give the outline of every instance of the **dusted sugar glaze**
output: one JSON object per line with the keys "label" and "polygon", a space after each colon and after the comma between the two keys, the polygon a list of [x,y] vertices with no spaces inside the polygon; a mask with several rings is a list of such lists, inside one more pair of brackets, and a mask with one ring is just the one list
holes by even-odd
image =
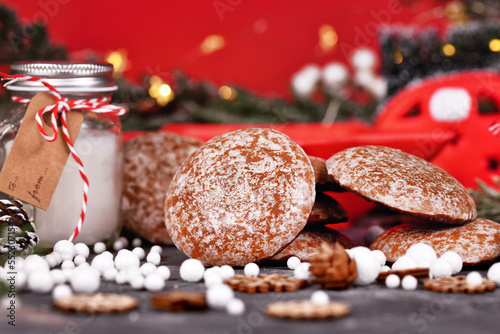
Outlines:
{"label": "dusted sugar glaze", "polygon": [[157,132],[144,135],[132,139],[124,143],[124,160],[122,214],[125,228],[130,231],[153,243],[172,244],[171,239],[165,227],[164,214],[165,197],[175,173],[184,160],[190,156],[203,143],[194,139],[174,134]]}
{"label": "dusted sugar glaze", "polygon": [[477,214],[474,200],[463,186],[454,178],[438,167],[422,159],[399,150],[381,146],[361,146],[347,149],[336,154],[327,160],[326,165],[329,174],[343,187],[369,200],[389,207],[398,211],[407,213],[446,223],[463,223],[473,220]]}
{"label": "dusted sugar glaze", "polygon": [[308,225],[320,225],[333,224],[342,222],[346,222],[348,219],[348,215],[346,211],[336,200],[329,196],[320,192],[317,192],[315,202],[308,221]]}
{"label": "dusted sugar glaze", "polygon": [[305,226],[313,206],[315,197],[315,185],[313,169],[307,156],[301,148],[282,133],[269,129],[252,128],[233,131],[211,139],[183,163],[177,172],[167,194],[165,210],[165,219],[168,231],[175,245],[189,257],[201,260],[210,265],[242,265],[271,257],[293,240]]}
{"label": "dusted sugar glaze", "polygon": [[437,224],[433,222],[420,222],[408,223],[396,226],[385,232],[376,239],[369,248],[382,251],[386,256],[388,262],[395,262],[399,257],[403,256],[412,245],[418,243],[424,243],[433,247],[439,257],[447,251],[455,251],[462,257],[464,264],[471,265],[482,263],[488,263],[493,261],[500,256],[500,224],[483,218],[478,218],[473,221],[462,225]]}

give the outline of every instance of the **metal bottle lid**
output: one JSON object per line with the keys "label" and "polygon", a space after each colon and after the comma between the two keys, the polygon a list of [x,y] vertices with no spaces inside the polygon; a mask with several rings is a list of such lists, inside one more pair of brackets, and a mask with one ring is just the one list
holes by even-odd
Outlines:
{"label": "metal bottle lid", "polygon": [[[50,84],[54,86],[60,93],[105,93],[117,90],[112,74],[113,72],[113,65],[105,62],[93,62],[95,63],[62,61],[55,62],[35,61],[25,61],[21,62],[16,62],[11,64],[11,75],[15,74],[42,77]],[[26,81],[18,81],[6,87],[8,90],[20,92],[33,92],[35,93],[49,90],[40,82]]]}

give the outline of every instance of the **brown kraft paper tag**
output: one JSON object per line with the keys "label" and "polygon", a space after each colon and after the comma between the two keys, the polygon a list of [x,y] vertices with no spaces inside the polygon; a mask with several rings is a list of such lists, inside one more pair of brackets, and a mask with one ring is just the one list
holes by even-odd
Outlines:
{"label": "brown kraft paper tag", "polygon": [[[39,131],[36,121],[35,116],[39,110],[56,102],[55,98],[47,92],[42,92],[33,97],[29,105],[6,161],[0,172],[0,191],[42,209],[47,210],[70,153],[64,138],[60,125],[56,141],[49,142],[44,139]],[[83,121],[83,112],[70,110],[67,115],[68,130],[73,143],[76,138]],[[50,123],[49,112],[43,122],[45,132],[50,135],[53,131]]]}

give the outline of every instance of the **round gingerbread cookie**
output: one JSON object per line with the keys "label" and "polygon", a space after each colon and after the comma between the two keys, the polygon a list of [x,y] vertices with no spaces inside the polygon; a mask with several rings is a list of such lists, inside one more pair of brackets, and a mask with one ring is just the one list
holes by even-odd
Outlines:
{"label": "round gingerbread cookie", "polygon": [[165,195],[178,167],[203,143],[194,139],[170,133],[156,132],[158,133],[150,133],[137,137],[125,142],[124,149],[122,208],[122,213],[124,228],[153,243],[172,244],[171,239],[166,229],[164,219],[164,211]]}
{"label": "round gingerbread cookie", "polygon": [[325,160],[321,158],[313,156],[309,156],[309,158],[313,167],[316,182],[316,186],[317,190],[323,191],[327,191],[344,192],[345,190],[336,183],[330,175],[329,176],[326,167]]}
{"label": "round gingerbread cookie", "polygon": [[168,231],[175,245],[188,256],[203,261],[209,265],[242,265],[271,257],[296,237],[306,224],[314,203],[315,195],[315,185],[313,169],[309,160],[302,148],[283,134],[272,129],[249,128],[226,133],[210,140],[184,162],[175,175],[167,195],[165,209],[165,220]]}
{"label": "round gingerbread cookie", "polygon": [[399,257],[403,256],[412,245],[418,243],[424,243],[433,247],[439,257],[447,251],[455,251],[461,256],[465,265],[476,265],[482,263],[490,263],[500,256],[500,224],[487,219],[477,218],[471,222],[461,225],[440,224],[433,222],[417,222],[407,223],[393,227],[382,234],[371,244],[370,249],[382,251],[386,256],[388,262],[395,262]]}
{"label": "round gingerbread cookie", "polygon": [[323,226],[329,224],[334,224],[342,222],[346,222],[348,219],[348,215],[346,211],[336,200],[329,196],[320,192],[317,192],[313,208],[309,217],[307,226],[316,226],[318,225]]}
{"label": "round gingerbread cookie", "polygon": [[293,256],[299,257],[301,261],[310,262],[312,256],[320,247],[323,242],[325,242],[333,246],[338,241],[344,248],[349,249],[354,247],[354,243],[346,236],[339,232],[326,227],[322,228],[312,229],[307,229],[301,232],[298,237],[282,250],[270,259],[270,261],[284,261]]}
{"label": "round gingerbread cookie", "polygon": [[398,211],[445,223],[459,224],[473,220],[477,215],[475,202],[464,186],[447,173],[438,167],[422,159],[397,149],[380,146],[361,146],[347,149],[337,153],[327,160],[326,165],[329,174],[343,187],[370,201],[384,205]]}

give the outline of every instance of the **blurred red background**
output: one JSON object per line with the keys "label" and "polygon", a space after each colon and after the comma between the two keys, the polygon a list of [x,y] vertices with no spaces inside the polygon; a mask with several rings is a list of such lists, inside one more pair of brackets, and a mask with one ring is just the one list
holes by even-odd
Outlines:
{"label": "blurred red background", "polygon": [[[377,50],[378,41],[375,31],[383,24],[395,24],[436,27],[444,33],[448,21],[443,13],[446,2],[433,1],[381,0],[334,1],[322,0],[311,2],[295,0],[280,0],[274,1],[254,0],[170,1],[156,0],[129,3],[116,0],[105,1],[89,0],[84,1],[68,0],[7,0],[2,2],[14,9],[24,24],[35,21],[46,21],[52,41],[66,46],[72,58],[79,61],[92,51],[102,57],[114,50],[125,50],[128,60],[125,76],[136,81],[142,73],[159,75],[168,80],[173,69],[181,69],[194,79],[207,79],[219,85],[228,84],[238,85],[265,96],[290,97],[289,82],[292,75],[307,64],[312,63],[321,66],[333,60],[348,63],[350,55],[355,48],[368,47]],[[339,38],[333,47],[325,49],[320,46],[319,30],[325,25],[330,26]],[[223,47],[211,53],[203,53],[200,47],[206,37],[215,34],[223,38]]]}

